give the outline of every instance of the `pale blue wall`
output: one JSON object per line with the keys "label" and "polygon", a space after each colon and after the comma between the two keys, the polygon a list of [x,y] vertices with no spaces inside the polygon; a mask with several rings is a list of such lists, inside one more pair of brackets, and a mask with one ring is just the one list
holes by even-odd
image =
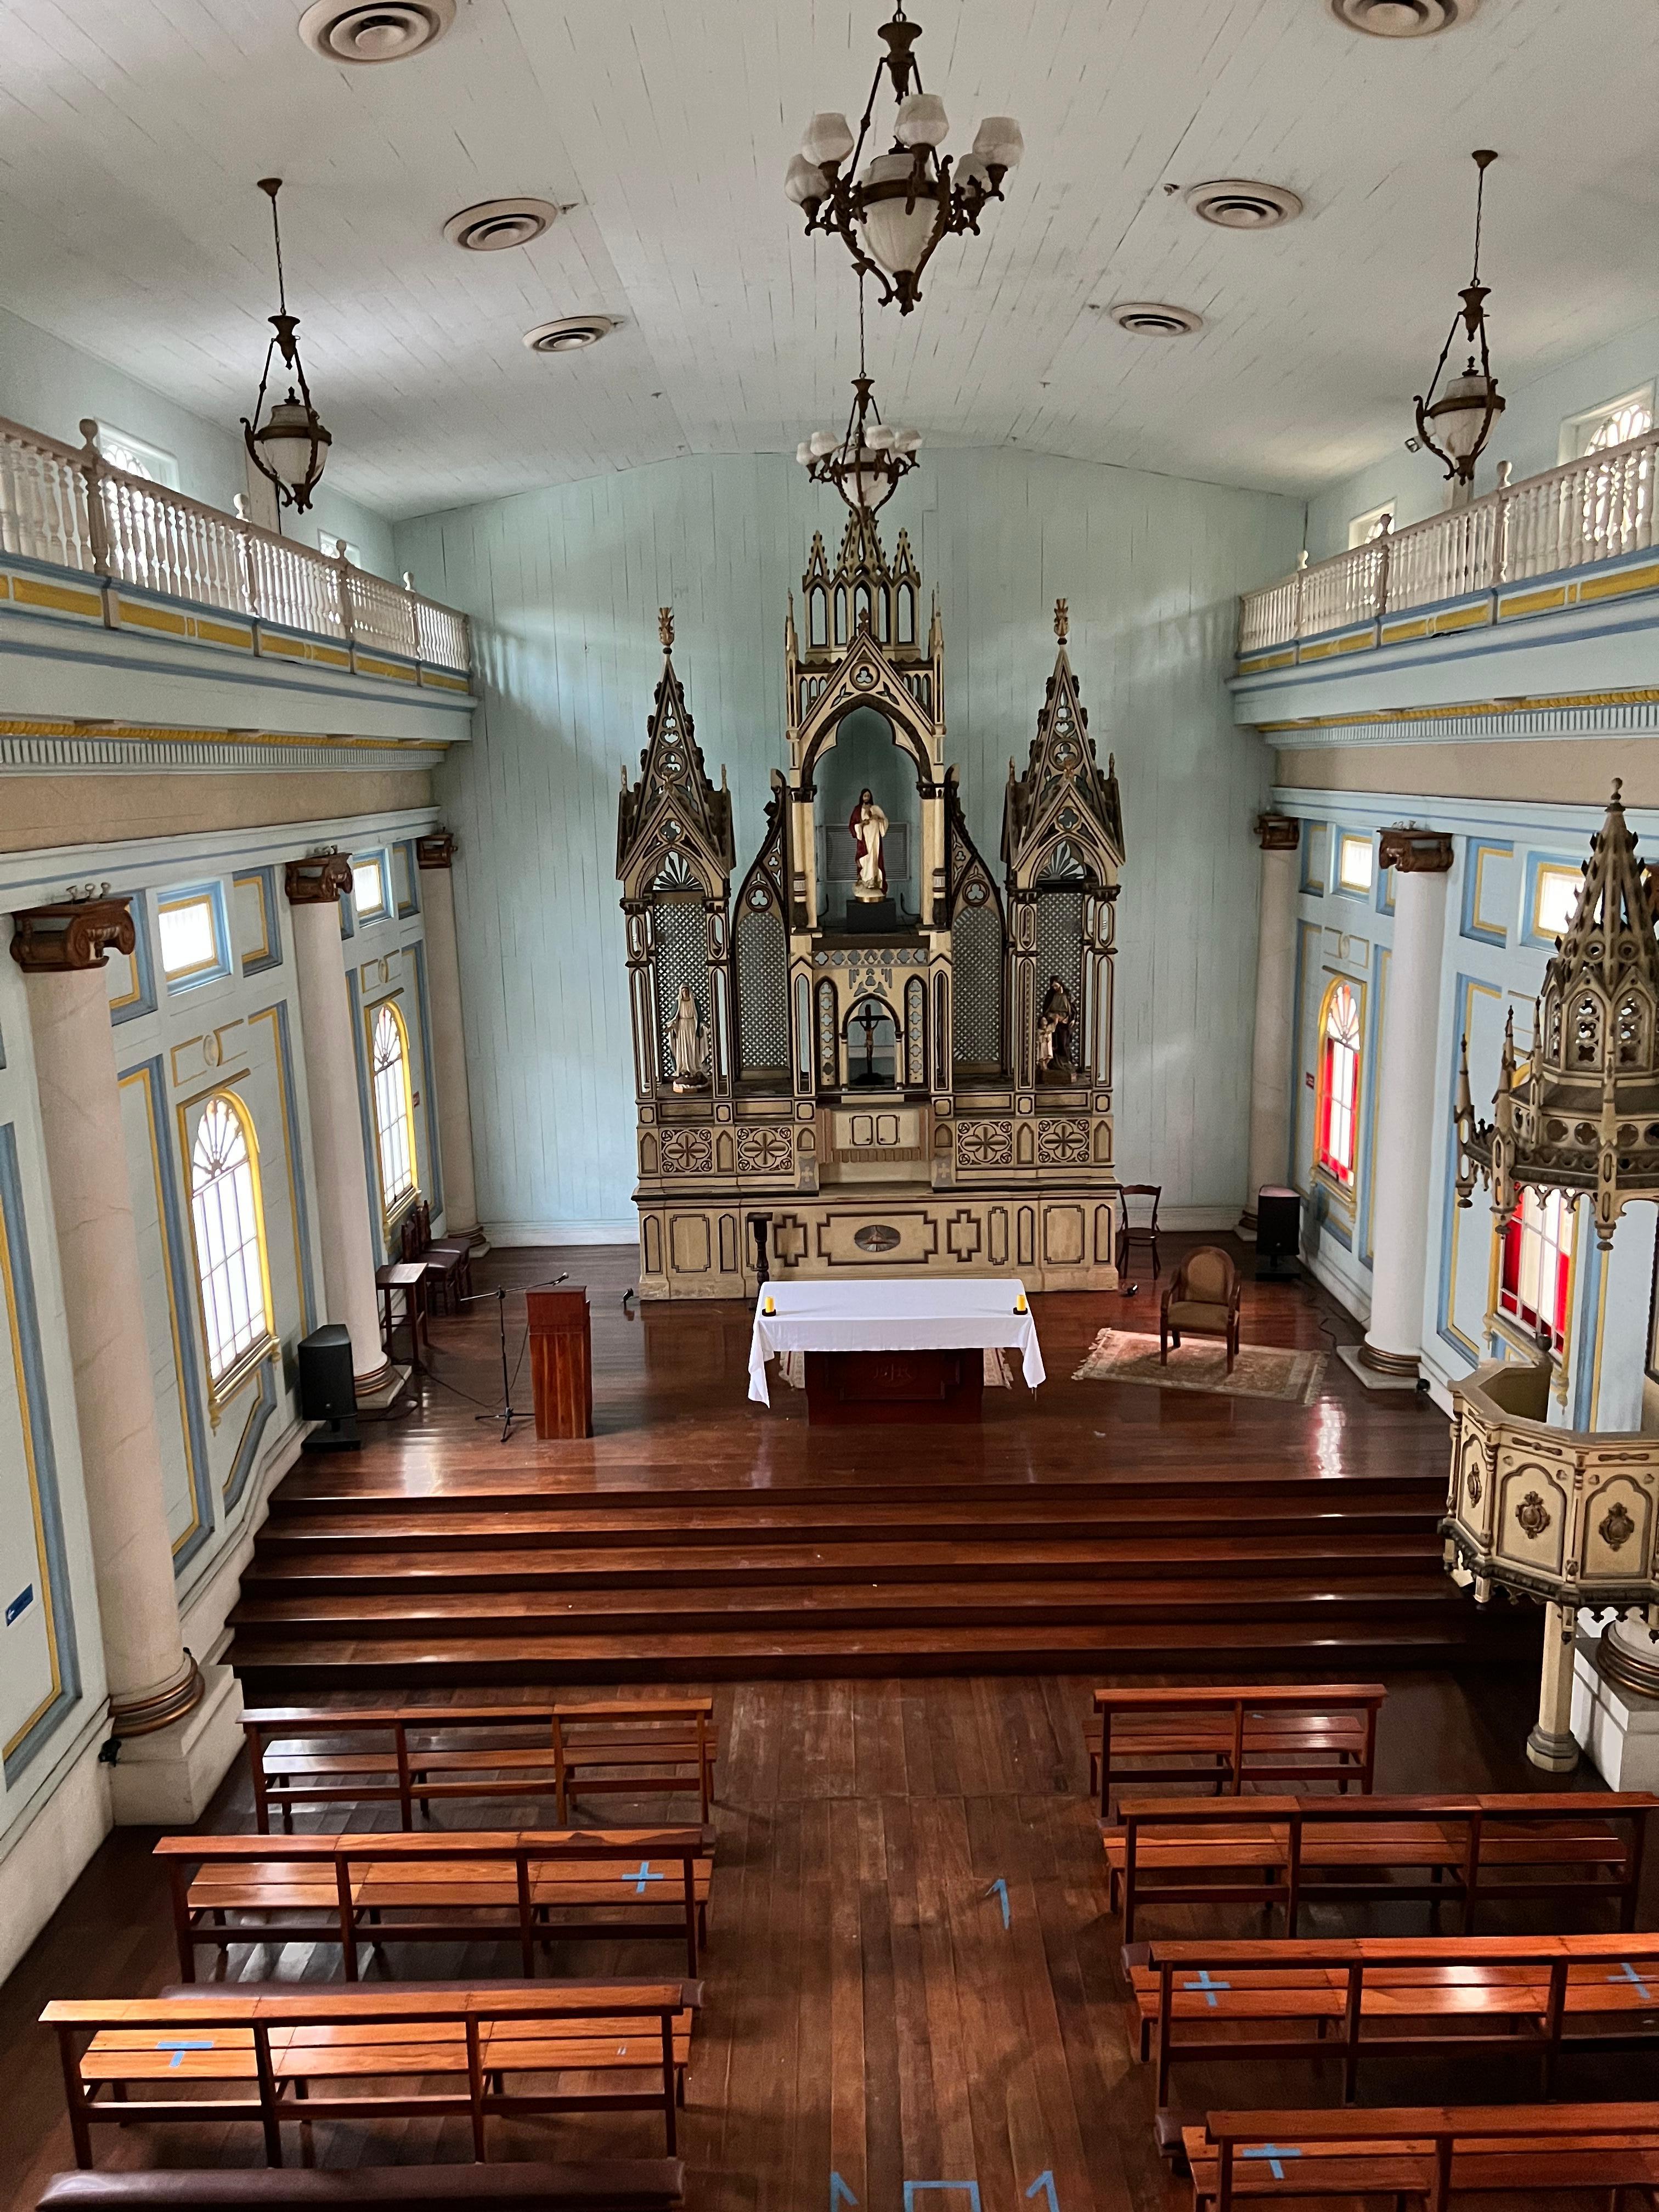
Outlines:
{"label": "pale blue wall", "polygon": [[[222,425],[191,413],[118,368],[0,308],[0,416],[64,442],[81,444],[80,420],[92,416],[173,453],[179,465],[182,490],[194,500],[230,512],[234,494],[246,487],[244,450],[238,421],[232,416]],[[392,531],[380,517],[331,489],[325,477],[311,511],[288,520],[288,534],[314,545],[319,528],[356,545],[369,569],[392,578]],[[251,407],[258,388],[258,360],[251,358],[246,406]]]}
{"label": "pale blue wall", "polygon": [[[656,608],[672,600],[679,623],[676,659],[712,774],[729,764],[742,871],[759,842],[769,768],[784,763],[781,626],[816,526],[833,530],[837,509],[787,458],[759,455],[671,462],[399,525],[396,556],[425,592],[471,612],[485,690],[472,748],[443,774],[440,797],[462,843],[457,887],[480,1203],[487,1222],[579,1231],[629,1220],[634,1126],[623,932],[613,871],[619,765],[635,770],[657,670]],[[1118,922],[1118,1157],[1126,1176],[1163,1182],[1168,1206],[1237,1209],[1243,1190],[1259,861],[1249,824],[1267,789],[1271,760],[1257,737],[1232,726],[1220,680],[1231,660],[1237,592],[1289,563],[1301,537],[1300,504],[1174,479],[1002,452],[945,452],[931,457],[889,512],[911,530],[927,588],[938,585],[945,629],[948,757],[960,765],[972,829],[994,868],[1008,757],[1025,755],[1053,660],[1052,600],[1069,597],[1073,653],[1101,750],[1117,753],[1129,848]]]}
{"label": "pale blue wall", "polygon": [[[1654,380],[1659,374],[1659,317],[1513,390],[1504,373],[1501,340],[1494,336],[1494,365],[1506,404],[1477,471],[1476,489],[1480,495],[1496,488],[1498,463],[1508,459],[1516,480],[1555,468],[1562,422]],[[1318,496],[1310,506],[1308,544],[1314,561],[1346,549],[1349,520],[1391,500],[1395,501],[1398,524],[1410,524],[1442,509],[1447,488],[1442,466],[1427,453],[1408,453],[1403,441],[1413,428],[1412,395],[1404,393],[1399,404],[1399,441],[1391,453]]]}

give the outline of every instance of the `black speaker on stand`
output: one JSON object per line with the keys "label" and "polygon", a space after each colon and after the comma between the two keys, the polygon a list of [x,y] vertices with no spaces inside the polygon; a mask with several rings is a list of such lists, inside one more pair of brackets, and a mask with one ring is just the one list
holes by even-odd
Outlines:
{"label": "black speaker on stand", "polygon": [[357,1420],[351,1345],[349,1329],[343,1324],[325,1324],[300,1340],[296,1349],[301,1417],[324,1425],[310,1433],[303,1448],[306,1451],[362,1449]]}
{"label": "black speaker on stand", "polygon": [[1299,1273],[1300,1194],[1292,1188],[1265,1186],[1256,1195],[1256,1281],[1278,1281],[1295,1279]]}

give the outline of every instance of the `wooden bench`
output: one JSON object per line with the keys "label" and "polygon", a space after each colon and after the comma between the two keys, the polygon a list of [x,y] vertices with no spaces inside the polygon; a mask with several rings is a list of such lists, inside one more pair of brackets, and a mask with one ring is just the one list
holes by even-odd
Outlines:
{"label": "wooden bench", "polygon": [[1152,1942],[1133,1947],[1127,1959],[1141,2061],[1155,2055],[1160,2146],[1174,2148],[1179,2131],[1167,2116],[1172,2068],[1183,2063],[1340,2061],[1344,2103],[1354,2100],[1360,2058],[1464,2060],[1475,2054],[1504,2051],[1537,2061],[1541,2094],[1550,2094],[1561,2056],[1659,2045],[1659,1935],[1575,1936]]}
{"label": "wooden bench", "polygon": [[1295,1936],[1301,1908],[1307,1904],[1415,1900],[1461,1905],[1462,1932],[1472,1933],[1483,1903],[1547,1899],[1613,1902],[1624,1930],[1633,1926],[1649,1814],[1659,1802],[1652,1793],[1551,1793],[1502,1796],[1253,1798],[1248,1803],[1172,1798],[1125,1808],[1121,1828],[1103,1828],[1113,1910],[1122,1898],[1124,1943],[1133,1942],[1139,1911],[1155,1904],[1233,1903],[1282,1908],[1285,1935]]}
{"label": "wooden bench", "polygon": [[1376,1721],[1387,1692],[1382,1684],[1102,1688],[1092,1698],[1099,1723],[1085,1735],[1090,1761],[1090,1790],[1098,1799],[1102,1820],[1112,1820],[1115,1788],[1196,1781],[1220,1795],[1240,1795],[1247,1780],[1258,1784],[1332,1781],[1346,1794],[1351,1786],[1368,1796],[1373,1786]]}
{"label": "wooden bench", "polygon": [[554,1795],[559,1826],[568,1824],[571,1798],[603,1791],[639,1796],[696,1793],[702,1822],[710,1818],[717,1745],[711,1697],[578,1705],[258,1709],[243,1714],[257,1826],[268,1833],[274,1808],[291,1832],[294,1806],[376,1802],[398,1804],[404,1829],[413,1829],[416,1804],[429,1817],[433,1800]]}
{"label": "wooden bench", "polygon": [[1659,2104],[1400,2108],[1364,2112],[1213,2112],[1184,2138],[1194,2182],[1195,2212],[1231,2212],[1235,2202],[1393,2197],[1398,2208],[1415,2201],[1428,2212],[1443,2212],[1454,2196],[1517,2191],[1528,2199],[1565,2191],[1599,2191],[1615,2212],[1627,2189],[1651,2196],[1659,2186]]}
{"label": "wooden bench", "polygon": [[678,2159],[379,2167],[75,2171],[53,2176],[38,2201],[37,2212],[347,2212],[347,2208],[419,2206],[422,2212],[673,2212],[684,2199],[684,2169]]}
{"label": "wooden bench", "polygon": [[575,1941],[683,1939],[690,1974],[697,1972],[699,1941],[705,1940],[713,1836],[704,1828],[418,1834],[379,1833],[284,1837],[181,1835],[161,1838],[155,1851],[167,1864],[182,1978],[194,1983],[196,1948],[310,1942],[340,1945],[347,1981],[359,1978],[359,1948],[401,1942],[518,1941],[524,1974],[533,1975],[540,1949]]}
{"label": "wooden bench", "polygon": [[[295,1986],[286,1990],[187,1992],[152,1998],[53,2001],[40,2017],[57,2031],[77,2166],[92,2166],[92,2127],[100,2124],[258,2122],[270,2166],[283,2165],[283,2123],[468,2116],[475,2160],[485,2159],[487,2119],[586,2111],[661,2112],[669,2154],[676,2150],[676,2112],[702,1984],[693,1982],[599,1981],[473,1988]],[[550,2090],[541,2081],[509,2090],[510,2076],[648,2075],[647,2083]],[[434,2091],[431,2081],[458,2076],[453,2086]]]}

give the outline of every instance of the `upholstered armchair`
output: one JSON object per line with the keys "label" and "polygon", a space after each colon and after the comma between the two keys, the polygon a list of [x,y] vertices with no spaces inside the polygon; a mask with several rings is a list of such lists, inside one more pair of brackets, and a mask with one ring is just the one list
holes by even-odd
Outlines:
{"label": "upholstered armchair", "polygon": [[1241,1286],[1231,1259],[1221,1249],[1205,1247],[1188,1254],[1179,1264],[1171,1284],[1164,1294],[1160,1313],[1160,1361],[1166,1365],[1171,1345],[1179,1348],[1182,1334],[1224,1339],[1226,1348],[1226,1371],[1231,1375],[1239,1347]]}

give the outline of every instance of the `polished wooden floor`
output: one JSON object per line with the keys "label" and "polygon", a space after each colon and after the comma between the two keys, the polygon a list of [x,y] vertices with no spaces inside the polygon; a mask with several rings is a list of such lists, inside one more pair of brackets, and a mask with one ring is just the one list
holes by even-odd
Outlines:
{"label": "polished wooden floor", "polygon": [[[775,1382],[770,1409],[747,1400],[750,1310],[741,1305],[623,1307],[633,1255],[611,1250],[570,1257],[592,1286],[597,1435],[590,1442],[541,1445],[523,1428],[505,1443],[480,1410],[501,1394],[495,1309],[435,1323],[430,1368],[408,1411],[361,1455],[307,1461],[279,1486],[234,1614],[234,1662],[263,1697],[318,1690],[617,1677],[726,1679],[1006,1669],[1340,1666],[1350,1670],[1458,1652],[1508,1662],[1538,1631],[1521,1615],[1480,1613],[1444,1577],[1440,1562],[1447,1431],[1442,1416],[1411,1394],[1367,1394],[1334,1358],[1312,1407],[1072,1379],[1100,1328],[1156,1332],[1158,1285],[1146,1275],[1136,1296],[1055,1296],[1034,1299],[1048,1382],[986,1392],[982,1425],[901,1430],[811,1428],[801,1394]],[[1245,1340],[1324,1350],[1358,1334],[1335,1307],[1304,1285],[1248,1284]],[[512,1255],[479,1276],[518,1286],[547,1272],[546,1255]],[[508,1300],[510,1369],[522,1341],[522,1304]]]}
{"label": "polished wooden floor", "polygon": [[[684,2137],[693,2212],[1018,2212],[1053,2201],[1061,2212],[1175,2211],[1191,2197],[1155,2154],[1148,2074],[1134,2062],[1081,1743],[1091,1684],[1119,1669],[723,1681],[714,1685],[722,1741],[707,2006],[695,2043]],[[1047,1299],[1037,1310],[1052,1384],[1033,1401],[1018,1391],[988,1393],[984,1430],[945,1439],[809,1433],[798,1401],[764,1413],[742,1399],[748,1318],[737,1310],[621,1311],[623,1255],[592,1255],[599,1436],[585,1445],[500,1444],[472,1419],[489,1391],[494,1315],[436,1325],[434,1377],[408,1418],[386,1425],[349,1469],[309,1466],[293,1483],[456,1500],[510,1521],[526,1494],[608,1495],[622,1530],[652,1507],[744,1491],[777,1507],[866,1497],[877,1484],[930,1491],[945,1518],[1022,1487],[1065,1527],[1075,1485],[1156,1504],[1172,1541],[1194,1520],[1225,1534],[1255,1487],[1296,1482],[1322,1504],[1352,1482],[1429,1492],[1443,1478],[1445,1421],[1408,1396],[1367,1397],[1335,1362],[1314,1407],[1267,1406],[1067,1380],[1103,1319],[1146,1316],[1150,1299]],[[142,1831],[110,1838],[0,1997],[0,2212],[20,2212],[70,2156],[54,2043],[33,2023],[49,1996],[152,1991],[176,1978],[170,1924]],[[1425,1666],[1392,1667],[1379,1741],[1379,1789],[1540,1787],[1522,1756],[1536,1662],[1470,1664],[1500,1650],[1446,1645]],[[327,2165],[465,2160],[469,2147],[453,2122],[319,2129],[319,2158]],[[100,2163],[258,2163],[257,2130],[106,2134]],[[498,2155],[653,2151],[651,2123],[625,2117],[501,2130]],[[1300,1289],[1249,1293],[1245,1335],[1317,1346],[1352,1325]],[[479,1945],[393,1960],[410,1976],[512,1972],[509,1955]],[[585,1945],[560,1962],[571,1973],[652,1970],[659,1951]],[[1260,2078],[1217,2070],[1182,2091],[1195,2106],[1262,2102]],[[332,1975],[329,1954],[234,1953],[236,1974]],[[232,1774],[204,1822],[217,1831],[252,1826],[245,1778]],[[1420,2072],[1367,2078],[1370,2100],[1426,2100],[1442,2092]],[[1470,2071],[1457,2094],[1531,2094],[1530,2081]],[[1332,2084],[1287,2068],[1276,2095],[1327,2098]],[[548,1273],[545,1257],[511,1255],[500,1271],[519,1283]],[[546,1820],[546,1806],[500,1806],[500,1826]],[[1419,1927],[1406,1909],[1352,1925]],[[621,1677],[597,1668],[578,1686],[600,1694]],[[1318,1658],[1277,1674],[1341,1672]],[[1613,2079],[1565,2087],[1614,2094]],[[611,1541],[612,1555],[665,1548]]]}

